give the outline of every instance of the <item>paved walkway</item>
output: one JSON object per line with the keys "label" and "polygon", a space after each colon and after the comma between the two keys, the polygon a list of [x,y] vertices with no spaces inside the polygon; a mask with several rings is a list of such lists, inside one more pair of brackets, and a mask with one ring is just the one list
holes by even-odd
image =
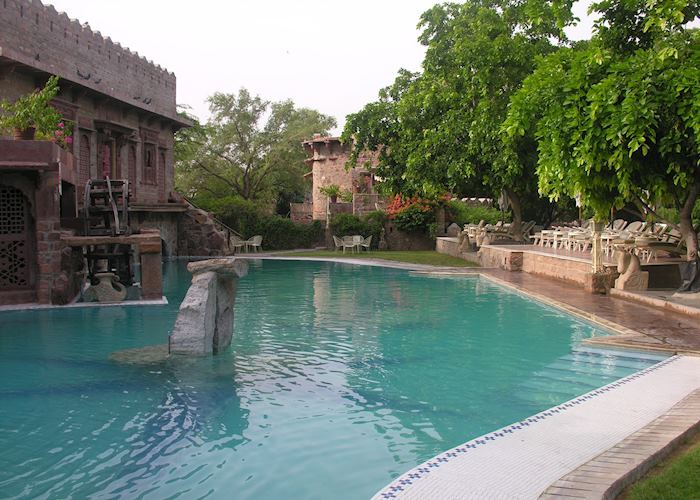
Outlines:
{"label": "paved walkway", "polygon": [[539,497],[551,484],[649,424],[700,387],[700,357],[676,356],[645,370],[522,421],[468,442],[439,455],[399,477],[373,498],[380,499],[398,498],[403,499],[531,499]]}

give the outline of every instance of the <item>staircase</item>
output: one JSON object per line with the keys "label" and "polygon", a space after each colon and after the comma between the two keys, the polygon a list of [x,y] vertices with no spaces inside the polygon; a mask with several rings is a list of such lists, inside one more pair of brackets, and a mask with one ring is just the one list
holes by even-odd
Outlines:
{"label": "staircase", "polygon": [[584,346],[576,346],[570,353],[559,358],[542,369],[535,372],[519,385],[521,389],[531,395],[536,395],[543,405],[548,407],[570,399],[576,395],[581,395],[608,384],[663,360],[666,356],[630,351],[601,349]]}
{"label": "staircase", "polygon": [[178,244],[180,255],[197,256],[213,256],[232,255],[235,249],[231,243],[234,236],[243,239],[241,235],[208,212],[199,208],[189,200],[184,198],[189,207],[183,215],[182,224],[181,238]]}

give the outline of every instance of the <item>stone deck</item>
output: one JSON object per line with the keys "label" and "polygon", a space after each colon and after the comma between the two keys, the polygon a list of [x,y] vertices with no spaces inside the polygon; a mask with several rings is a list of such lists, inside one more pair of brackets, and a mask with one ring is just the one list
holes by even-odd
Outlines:
{"label": "stone deck", "polygon": [[[586,284],[587,276],[591,271],[591,252],[579,252],[558,248],[542,247],[538,245],[504,244],[483,245],[478,252],[460,252],[457,237],[439,237],[436,242],[436,251],[479,264],[485,268],[496,268],[512,271],[523,271],[528,273],[578,284]],[[675,258],[661,258],[648,262],[642,262],[642,270],[649,272],[649,288],[677,288],[680,284],[680,277],[677,264],[682,260]],[[606,268],[614,269],[617,265],[611,254],[603,257],[603,263]]]}

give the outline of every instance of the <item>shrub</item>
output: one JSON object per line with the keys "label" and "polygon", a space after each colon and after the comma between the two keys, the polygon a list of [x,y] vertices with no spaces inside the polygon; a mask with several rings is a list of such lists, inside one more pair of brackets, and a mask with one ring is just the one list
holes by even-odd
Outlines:
{"label": "shrub", "polygon": [[436,218],[434,208],[420,203],[415,203],[405,208],[394,216],[394,223],[398,230],[409,232],[418,232],[420,231],[428,233],[431,225],[435,224]]}
{"label": "shrub", "polygon": [[381,227],[389,219],[386,213],[380,210],[376,210],[369,212],[364,216],[366,221],[371,224],[379,224]]}
{"label": "shrub", "polygon": [[476,206],[470,206],[458,200],[452,200],[447,203],[446,207],[448,214],[448,218],[460,226],[467,224],[477,224],[482,220],[490,224],[494,224],[503,219],[505,214],[495,208]]}
{"label": "shrub", "polygon": [[39,134],[43,134],[47,138],[53,137],[58,129],[62,119],[60,113],[50,105],[51,100],[58,94],[59,88],[58,83],[60,79],[56,76],[51,76],[43,88],[21,97],[13,103],[5,100],[0,102],[0,129],[15,129],[24,130],[34,127]]}
{"label": "shrub", "polygon": [[376,211],[368,214],[362,219],[352,214],[343,213],[334,215],[330,222],[330,228],[333,234],[339,237],[358,234],[365,237],[372,236],[372,248],[377,248],[384,221],[387,215],[380,211]]}
{"label": "shrub", "polygon": [[270,250],[280,250],[313,247],[321,241],[323,236],[323,227],[319,221],[315,221],[311,224],[298,224],[285,217],[261,213],[253,201],[232,197],[213,202],[207,208],[213,211],[216,217],[246,238],[250,238],[254,235],[263,235],[263,248]]}
{"label": "shrub", "polygon": [[429,234],[432,225],[436,224],[436,218],[435,209],[437,205],[435,202],[415,197],[411,198],[405,198],[400,194],[395,196],[387,208],[388,217],[393,220],[398,230],[409,232],[416,232],[421,231]]}
{"label": "shrub", "polygon": [[[323,227],[319,220],[309,224],[299,224],[295,223],[289,219],[275,215],[264,215],[260,218],[258,227],[254,234],[259,234],[263,236],[263,244],[266,249],[273,250],[280,250],[312,247],[319,243],[323,236]],[[251,237],[254,233],[248,233],[245,237]]]}

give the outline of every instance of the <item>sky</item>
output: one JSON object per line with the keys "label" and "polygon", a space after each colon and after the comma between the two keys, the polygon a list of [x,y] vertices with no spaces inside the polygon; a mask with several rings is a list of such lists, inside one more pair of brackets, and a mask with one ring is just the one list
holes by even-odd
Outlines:
{"label": "sky", "polygon": [[[340,133],[347,114],[360,110],[366,103],[376,100],[379,89],[392,83],[399,68],[419,71],[425,48],[417,42],[418,32],[416,26],[422,13],[437,2],[430,0],[194,0],[43,0],[76,19],[176,74],[178,103],[191,106],[195,115],[205,121],[209,116],[206,98],[215,92],[236,93],[241,86],[270,101],[291,99],[299,107],[307,107],[335,117],[339,126],[332,132]],[[583,22],[568,33],[572,39],[589,38],[590,20],[585,19],[586,3],[591,0],[583,0],[574,8]]]}

